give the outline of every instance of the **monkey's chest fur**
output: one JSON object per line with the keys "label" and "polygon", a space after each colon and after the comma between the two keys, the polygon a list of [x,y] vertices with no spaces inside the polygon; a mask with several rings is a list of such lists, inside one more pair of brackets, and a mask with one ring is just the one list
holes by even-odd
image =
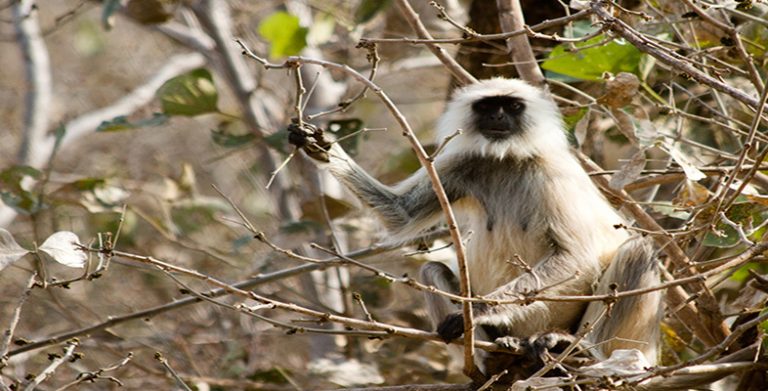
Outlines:
{"label": "monkey's chest fur", "polygon": [[534,268],[541,260],[562,253],[567,253],[569,259],[576,259],[579,265],[569,265],[569,269],[580,270],[570,293],[584,293],[585,287],[592,283],[626,237],[626,233],[616,230],[613,226],[623,221],[603,198],[574,158],[568,155],[549,158],[535,158],[523,160],[467,156],[453,161],[454,169],[445,171],[453,177],[444,178],[444,183],[452,184],[446,190],[463,219],[462,227],[465,234],[472,287],[475,294],[486,295],[525,271],[519,266],[520,260]]}

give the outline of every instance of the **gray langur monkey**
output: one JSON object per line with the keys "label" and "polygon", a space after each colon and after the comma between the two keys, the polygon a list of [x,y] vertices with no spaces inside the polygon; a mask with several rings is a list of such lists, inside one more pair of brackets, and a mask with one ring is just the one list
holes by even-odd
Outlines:
{"label": "gray langur monkey", "polygon": [[[615,227],[625,222],[599,192],[570,150],[559,111],[546,92],[520,80],[496,78],[478,82],[456,91],[438,123],[437,140],[443,140],[460,128],[463,134],[448,142],[436,157],[435,166],[452,206],[463,219],[461,229],[473,231],[466,248],[472,293],[490,300],[517,299],[521,293],[541,290],[548,295],[583,295],[635,289],[660,283],[657,262],[649,242],[639,237],[630,238],[626,232]],[[574,332],[582,324],[589,322],[593,329],[586,339],[595,345],[598,357],[607,357],[614,349],[635,348],[641,351],[652,365],[656,363],[661,294],[657,291],[616,301],[607,317],[602,302],[590,303],[536,301],[527,305],[474,305],[475,321],[491,338],[509,336],[527,340],[554,331]],[[437,224],[443,215],[424,168],[393,187],[383,185],[358,166],[338,144],[330,141],[320,132],[309,134],[293,125],[290,142],[302,148],[375,211],[386,228],[397,240],[411,237]],[[430,316],[440,336],[448,342],[463,334],[463,320],[458,306],[443,296],[428,292],[426,298]],[[457,276],[443,264],[429,261],[420,271],[421,281],[445,291],[458,292]],[[511,262],[517,255],[532,267],[528,273]]]}

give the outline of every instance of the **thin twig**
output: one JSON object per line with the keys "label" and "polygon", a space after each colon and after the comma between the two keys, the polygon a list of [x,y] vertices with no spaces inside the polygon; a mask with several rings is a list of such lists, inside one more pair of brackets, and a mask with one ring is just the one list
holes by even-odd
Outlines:
{"label": "thin twig", "polygon": [[721,30],[729,36],[739,56],[746,66],[749,73],[749,77],[754,86],[758,91],[764,89],[764,84],[751,56],[746,50],[737,29],[729,23],[716,19],[690,0],[683,0],[683,2],[708,24],[712,25]]}
{"label": "thin twig", "polygon": [[374,320],[371,314],[368,310],[363,300],[362,295],[356,292],[352,296],[355,301],[359,304],[366,318],[369,322],[373,322]]}
{"label": "thin twig", "polygon": [[265,189],[269,189],[278,174],[292,159],[297,153],[297,149],[294,149],[281,163],[281,164],[272,171],[268,180],[267,184],[265,185]]}
{"label": "thin twig", "polygon": [[[359,93],[357,93],[354,97],[345,100],[339,103],[336,108],[306,116],[307,120],[309,120],[341,111],[344,111],[357,101],[365,97],[368,90],[368,86],[364,86]],[[374,80],[377,74],[380,58],[376,47],[374,43],[361,42],[358,46],[368,50],[367,59],[371,63],[371,68],[369,72],[368,79],[372,81]]]}
{"label": "thin twig", "polygon": [[462,134],[462,129],[457,129],[456,131],[442,139],[440,143],[433,153],[429,157],[430,160],[434,161],[437,156],[438,156],[451,140]]}
{"label": "thin twig", "polygon": [[[199,303],[200,299],[193,297],[188,297],[178,300],[122,315],[110,316],[104,321],[78,329],[43,338],[10,351],[7,356],[11,357],[26,352],[57,344],[72,338],[81,337],[120,324],[133,320],[142,319],[149,319],[160,314],[185,307],[189,305]],[[250,289],[263,284],[284,279],[312,271],[319,270],[340,264],[340,262],[329,259],[316,263],[303,265],[261,275],[232,284],[235,288],[244,289]],[[358,257],[370,256],[393,250],[394,246],[387,247],[372,247],[350,253],[349,256]],[[230,294],[226,289],[214,289],[203,293],[208,297],[218,297]]]}
{"label": "thin twig", "polygon": [[160,352],[156,352],[154,358],[159,361],[169,374],[173,377],[176,382],[176,384],[180,387],[185,391],[193,391],[184,381],[178,374],[170,365],[167,360]]}
{"label": "thin twig", "polygon": [[61,364],[72,359],[74,355],[74,351],[78,344],[77,340],[71,340],[67,344],[67,346],[64,350],[64,355],[54,358],[52,362],[42,372],[27,383],[23,385],[23,391],[32,391],[52,375]]}
{"label": "thin twig", "polygon": [[683,368],[689,367],[695,365],[700,364],[727,350],[729,346],[735,342],[743,334],[768,319],[768,312],[767,312],[749,321],[742,324],[732,331],[730,335],[718,344],[710,348],[705,352],[694,358],[685,361],[679,364],[656,368],[647,375],[643,376],[631,383],[635,384],[639,384],[651,378],[668,374]]}
{"label": "thin twig", "polygon": [[459,44],[468,42],[485,41],[506,40],[516,36],[526,34],[528,29],[535,32],[566,24],[576,20],[583,19],[593,12],[590,10],[583,10],[574,14],[544,21],[535,25],[513,31],[494,34],[472,34],[465,38],[442,38],[430,39],[408,38],[363,38],[363,41],[378,43],[395,43],[426,44]]}
{"label": "thin twig", "polygon": [[30,295],[32,289],[35,285],[35,281],[37,277],[37,273],[33,273],[30,277],[21,296],[20,297],[14,310],[11,316],[8,328],[4,331],[2,340],[0,343],[0,368],[5,366],[8,356],[8,352],[14,333],[19,321],[22,308],[27,299]]}
{"label": "thin twig", "polygon": [[115,371],[127,365],[133,357],[133,353],[129,352],[125,358],[116,363],[94,371],[80,373],[75,380],[56,389],[56,391],[63,391],[69,388],[85,382],[93,382],[99,379],[105,379],[112,382],[121,387],[124,386],[123,382],[113,376],[104,376],[105,373]]}
{"label": "thin twig", "polygon": [[720,219],[727,225],[733,228],[738,234],[742,242],[748,245],[752,245],[755,243],[749,239],[747,234],[744,230],[743,226],[729,219],[723,211],[720,211],[719,214]]}

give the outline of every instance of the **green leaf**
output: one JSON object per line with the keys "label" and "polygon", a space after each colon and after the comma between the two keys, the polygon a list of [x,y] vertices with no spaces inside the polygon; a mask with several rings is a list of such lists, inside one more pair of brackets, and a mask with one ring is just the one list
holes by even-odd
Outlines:
{"label": "green leaf", "polygon": [[93,177],[89,177],[73,181],[63,187],[71,186],[73,190],[80,191],[91,191],[98,187],[105,185],[106,181],[104,178]]}
{"label": "green leaf", "polygon": [[61,145],[61,143],[63,139],[66,134],[66,127],[62,124],[61,124],[53,132],[55,139],[54,147],[52,152],[52,156],[56,155]]}
{"label": "green leaf", "polygon": [[276,131],[270,135],[264,137],[263,140],[265,143],[277,151],[285,152],[288,142],[288,132],[285,128]]}
{"label": "green leaf", "polygon": [[704,245],[709,247],[726,248],[730,248],[738,245],[740,240],[738,232],[732,227],[725,225],[717,226],[718,233],[708,232],[707,233],[703,241]]}
{"label": "green leaf", "polygon": [[174,115],[193,116],[208,113],[218,112],[217,106],[218,94],[211,73],[206,69],[200,68],[173,78],[165,82],[158,90],[156,95],[160,100],[162,105],[163,113],[170,116]]}
{"label": "green leaf", "polygon": [[272,384],[284,384],[288,383],[288,382],[284,374],[280,371],[276,369],[269,369],[265,370],[257,371],[248,376],[248,380],[259,381]]}
{"label": "green leaf", "polygon": [[31,191],[24,188],[22,182],[26,177],[30,177],[36,180],[42,178],[42,173],[38,170],[30,166],[16,165],[0,171],[0,199],[8,206],[20,213],[28,215],[35,213],[41,209],[43,205],[38,196]]}
{"label": "green leaf", "polygon": [[[747,233],[750,226],[757,226],[765,220],[768,214],[762,205],[751,203],[738,203],[738,201],[729,208],[726,214],[730,220],[743,226]],[[720,221],[715,228],[717,232],[708,232],[703,241],[704,245],[712,247],[727,248],[733,247],[741,243],[741,239],[739,233],[732,227],[724,222]],[[752,241],[755,236],[762,236],[762,232],[759,231],[749,236]]]}
{"label": "green leaf", "polygon": [[[642,53],[632,45],[617,39],[615,39],[605,44],[573,52],[568,51],[569,46],[562,44],[555,47],[550,53],[547,60],[542,65],[543,69],[573,78],[585,80],[601,80],[604,72],[616,74],[620,72],[627,72],[639,74],[639,65]],[[577,48],[590,46],[598,44],[606,38],[603,34],[576,45]]]}
{"label": "green leaf", "polygon": [[258,27],[258,31],[261,36],[270,43],[270,57],[275,58],[294,55],[298,54],[307,45],[306,38],[308,33],[308,29],[300,26],[298,17],[282,11],[274,13],[262,21]]}
{"label": "green leaf", "polygon": [[225,147],[238,147],[252,142],[256,139],[256,135],[252,132],[248,132],[240,134],[235,134],[231,133],[226,124],[221,124],[217,129],[211,129],[211,137],[213,142],[218,145]]}
{"label": "green leaf", "polygon": [[109,121],[103,121],[96,129],[97,132],[114,132],[146,127],[159,126],[165,124],[168,120],[169,117],[162,113],[153,113],[152,117],[131,122],[124,116],[119,116]]}
{"label": "green leaf", "polygon": [[280,232],[288,234],[306,233],[310,233],[314,231],[323,227],[324,226],[314,221],[304,220],[299,221],[291,222],[284,224],[280,226]]}
{"label": "green leaf", "polygon": [[579,109],[575,112],[569,115],[564,115],[563,120],[569,133],[573,133],[577,123],[585,116],[588,111],[588,108],[584,107]]}
{"label": "green leaf", "polygon": [[766,265],[762,264],[758,262],[750,262],[743,265],[736,270],[729,278],[730,280],[741,283],[745,283],[751,278],[750,269],[760,274],[764,274],[766,271]]}
{"label": "green leaf", "polygon": [[768,28],[761,24],[753,22],[745,26],[742,30],[743,39],[749,43],[744,46],[752,56],[756,58],[763,58],[768,51]]}
{"label": "green leaf", "polygon": [[183,200],[175,203],[171,210],[171,217],[175,225],[186,235],[197,232],[213,223],[217,214],[221,212],[229,212],[231,209],[229,205],[216,198],[200,197],[199,198]]}
{"label": "green leaf", "polygon": [[16,190],[22,190],[20,181],[26,177],[30,177],[34,179],[40,179],[42,175],[42,172],[33,167],[24,165],[16,165],[0,171],[0,184],[4,188],[10,188]]}
{"label": "green leaf", "polygon": [[363,0],[355,11],[355,23],[358,24],[364,23],[370,20],[379,13],[389,6],[390,0]]}

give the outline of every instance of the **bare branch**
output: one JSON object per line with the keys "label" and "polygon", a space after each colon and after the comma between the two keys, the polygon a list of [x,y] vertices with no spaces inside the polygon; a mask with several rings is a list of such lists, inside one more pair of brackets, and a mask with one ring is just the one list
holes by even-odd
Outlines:
{"label": "bare branch", "polygon": [[[544,86],[545,80],[543,73],[539,67],[527,36],[525,35],[518,35],[507,39],[507,48],[520,78],[535,86]],[[515,31],[521,29],[527,31],[522,9],[519,0],[497,0],[496,2],[499,12],[499,20],[503,31]]]}
{"label": "bare branch", "polygon": [[177,385],[185,391],[193,391],[184,381],[178,374],[170,365],[167,360],[160,352],[155,352],[155,359],[159,361],[165,369],[174,379]]}
{"label": "bare branch", "polygon": [[75,340],[72,340],[67,343],[67,346],[64,350],[64,355],[54,358],[51,363],[43,371],[28,382],[22,385],[24,391],[33,391],[42,383],[54,374],[54,373],[61,364],[72,359],[74,355],[74,351],[78,344]]}
{"label": "bare branch", "polygon": [[48,52],[38,21],[36,1],[32,0],[20,0],[13,5],[13,16],[17,34],[17,38],[23,54],[27,86],[24,126],[18,157],[20,164],[29,164],[34,161],[38,147],[47,137],[53,94],[53,87],[52,74]]}
{"label": "bare branch", "polygon": [[25,289],[20,297],[11,317],[10,323],[8,327],[4,332],[2,341],[0,343],[0,369],[4,366],[7,359],[8,350],[14,334],[17,325],[20,318],[21,310],[35,284],[36,274],[32,274],[27,283]]}
{"label": "bare branch", "polygon": [[[476,82],[475,77],[470,74],[449,55],[444,49],[433,43],[427,42],[426,44],[430,51],[442,62],[455,78],[460,85],[467,85]],[[433,39],[428,31],[419,18],[419,16],[412,8],[408,0],[397,0],[397,5],[405,19],[416,32],[419,38],[429,41]]]}
{"label": "bare branch", "polygon": [[[544,21],[535,25],[526,27],[513,31],[494,34],[480,34],[478,33],[472,34],[465,38],[437,38],[429,39],[407,38],[362,38],[363,41],[375,43],[400,43],[423,44],[458,44],[468,42],[483,41],[506,40],[517,36],[527,34],[529,30],[535,32],[562,25],[584,18],[591,14],[591,10],[583,10],[574,14]],[[465,28],[461,31],[467,31]]]}

